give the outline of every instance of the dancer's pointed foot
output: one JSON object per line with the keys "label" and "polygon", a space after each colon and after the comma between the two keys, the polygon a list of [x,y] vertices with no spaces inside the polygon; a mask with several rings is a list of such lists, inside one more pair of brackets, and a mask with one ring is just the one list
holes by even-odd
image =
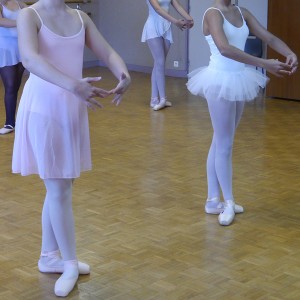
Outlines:
{"label": "dancer's pointed foot", "polygon": [[66,297],[72,291],[76,284],[78,279],[79,274],[78,267],[78,261],[76,260],[71,260],[69,261],[65,261],[64,264],[64,271],[63,273],[56,282],[55,285],[54,292],[55,290],[55,295],[59,297]]}
{"label": "dancer's pointed foot", "polygon": [[161,98],[159,103],[153,107],[153,110],[156,111],[160,110],[164,108],[172,106],[172,103],[165,98]]}
{"label": "dancer's pointed foot", "polygon": [[234,201],[230,200],[226,200],[225,203],[224,210],[220,214],[218,218],[219,222],[219,224],[223,226],[227,226],[231,224],[233,222],[235,215],[234,207],[235,205]]}
{"label": "dancer's pointed foot", "polygon": [[155,111],[161,110],[162,109],[166,107],[165,103],[164,102],[160,102],[160,103],[154,106],[153,109]]}

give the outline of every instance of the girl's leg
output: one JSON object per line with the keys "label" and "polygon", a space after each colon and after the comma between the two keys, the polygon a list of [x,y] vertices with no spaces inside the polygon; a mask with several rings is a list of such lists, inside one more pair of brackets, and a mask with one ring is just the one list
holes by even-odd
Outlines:
{"label": "girl's leg", "polygon": [[238,126],[240,122],[244,109],[245,102],[243,101],[240,101],[236,102],[236,113],[235,128],[237,129]]}
{"label": "girl's leg", "polygon": [[[164,38],[164,42],[165,58],[165,62],[166,60],[166,59],[170,49],[171,43],[169,40],[165,39]],[[164,102],[166,107],[171,107],[172,105],[172,104],[169,100],[168,102],[166,96],[165,99],[162,99],[161,97],[161,101]]]}
{"label": "girl's leg", "polygon": [[[217,214],[221,213],[224,208],[223,202],[220,202],[220,187],[219,182],[217,176],[215,165],[215,154],[216,150],[215,135],[213,138],[208,155],[207,162],[207,171],[208,193],[208,198],[206,203],[205,208],[206,213],[213,214]],[[236,109],[235,128],[237,128],[243,112],[244,106],[244,102],[236,102]],[[235,213],[242,213],[244,210],[242,206],[235,204]]]}
{"label": "girl's leg", "polygon": [[56,281],[55,288],[55,294],[58,296],[67,296],[73,289],[77,281],[79,273],[78,268],[78,263],[76,255],[75,235],[74,222],[72,207],[72,179],[46,179],[44,181],[47,192],[46,196],[49,210],[50,220],[53,230],[54,235],[58,245],[64,261],[64,271],[60,278]]}
{"label": "girl's leg", "polygon": [[21,82],[24,69],[23,65],[20,62],[19,64],[11,66],[0,68],[0,72],[4,86],[5,93],[4,97],[6,113],[6,119],[5,126],[13,129],[15,126],[15,118],[17,102],[18,91],[20,87]]}
{"label": "girl's leg", "polygon": [[211,199],[220,198],[220,188],[216,172],[215,165],[215,156],[216,148],[215,135],[213,135],[212,143],[211,144],[208,154],[206,168],[207,166],[207,173],[208,193],[208,199]]}
{"label": "girl's leg", "polygon": [[237,114],[236,116],[237,108],[236,102],[232,102],[221,99],[218,100],[208,99],[208,105],[214,132],[214,136],[213,140],[215,144],[215,169],[218,181],[222,191],[225,202],[225,208],[223,213],[219,217],[219,221],[221,225],[228,225],[233,221],[234,215],[234,200],[232,192],[232,152],[234,137],[236,126]]}
{"label": "girl's leg", "polygon": [[[49,205],[49,196],[47,193],[44,203],[42,214],[42,245],[41,256],[38,263],[38,267],[40,272],[47,273],[63,273],[64,269],[64,263],[60,255],[59,247],[58,246],[52,226],[50,218]],[[90,268],[87,264],[82,262],[78,262],[79,274],[90,274]]]}
{"label": "girl's leg", "polygon": [[150,39],[147,42],[152,55],[154,60],[154,65],[151,77],[152,90],[151,94],[151,98],[157,100],[159,98],[164,101],[163,103],[159,103],[159,105],[164,104],[166,97],[165,90],[165,64],[166,56],[169,50],[170,46],[170,42],[160,37],[156,38]]}

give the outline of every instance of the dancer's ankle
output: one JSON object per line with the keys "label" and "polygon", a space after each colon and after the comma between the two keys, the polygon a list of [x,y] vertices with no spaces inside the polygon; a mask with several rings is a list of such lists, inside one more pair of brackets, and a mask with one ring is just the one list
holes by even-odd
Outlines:
{"label": "dancer's ankle", "polygon": [[40,256],[43,257],[48,257],[53,258],[60,257],[60,252],[58,248],[57,250],[49,251],[43,251],[42,249],[41,254]]}
{"label": "dancer's ankle", "polygon": [[150,107],[153,108],[154,106],[159,104],[159,98],[157,97],[151,97],[150,103]]}

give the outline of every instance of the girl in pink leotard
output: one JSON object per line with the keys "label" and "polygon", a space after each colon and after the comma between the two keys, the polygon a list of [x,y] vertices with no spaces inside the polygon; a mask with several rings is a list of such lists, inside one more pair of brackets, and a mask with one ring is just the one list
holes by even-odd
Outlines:
{"label": "girl in pink leotard", "polygon": [[[29,70],[30,74],[23,91],[17,115],[12,167],[14,173],[21,173],[21,175],[38,174],[44,182],[47,191],[42,214],[42,253],[38,264],[40,272],[59,272],[63,275],[56,281],[55,292],[57,296],[66,296],[71,292],[77,281],[79,274],[89,274],[89,266],[78,262],[76,254],[74,224],[72,209],[72,186],[75,178],[79,177],[81,172],[91,170],[91,159],[87,107],[96,108],[102,106],[95,97],[104,97],[114,94],[113,104],[119,105],[123,94],[127,89],[130,83],[130,77],[123,61],[104,39],[88,16],[83,12],[69,8],[62,0],[40,0],[30,7],[22,10],[17,21],[21,55],[24,66]],[[95,53],[98,58],[103,60],[119,81],[116,87],[109,91],[91,85],[101,78],[82,78],[83,54],[85,44]]]}

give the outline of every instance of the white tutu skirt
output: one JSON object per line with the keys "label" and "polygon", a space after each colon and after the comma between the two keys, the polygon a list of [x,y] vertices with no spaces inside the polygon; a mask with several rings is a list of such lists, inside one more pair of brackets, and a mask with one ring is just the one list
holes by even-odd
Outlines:
{"label": "white tutu skirt", "polygon": [[0,37],[0,67],[12,66],[17,64],[21,62],[21,60],[18,47],[18,42],[17,38],[11,37]]}
{"label": "white tutu skirt", "polygon": [[199,68],[191,72],[188,76],[187,89],[194,95],[202,96],[207,99],[224,99],[230,101],[250,101],[256,98],[263,87],[264,89],[269,79],[269,78],[259,71],[252,67],[245,67],[238,71],[218,70],[209,66]]}
{"label": "white tutu skirt", "polygon": [[151,39],[159,37],[164,37],[162,38],[169,40],[173,44],[173,40],[171,26],[171,22],[168,21],[160,16],[158,18],[154,19],[153,17],[149,17],[146,22],[143,29],[141,41],[145,42],[149,39]]}

